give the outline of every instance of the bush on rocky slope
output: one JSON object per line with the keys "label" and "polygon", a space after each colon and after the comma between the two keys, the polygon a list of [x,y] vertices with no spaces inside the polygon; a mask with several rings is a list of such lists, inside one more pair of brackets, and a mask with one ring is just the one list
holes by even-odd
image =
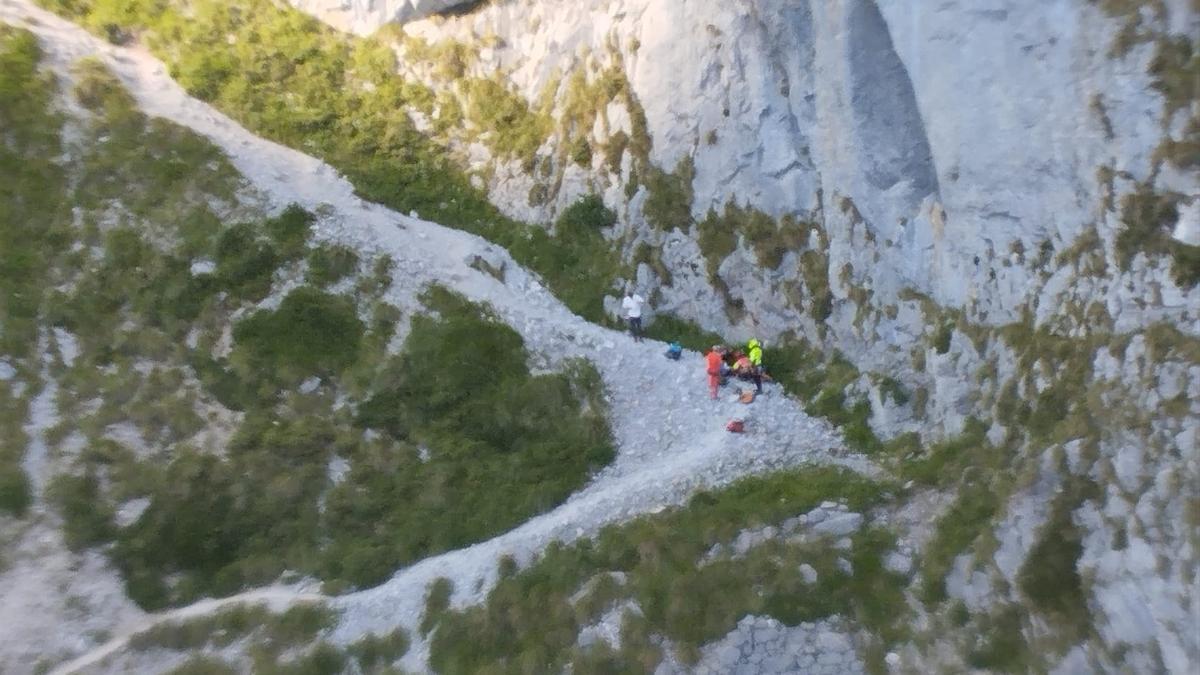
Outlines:
{"label": "bush on rocky slope", "polygon": [[[853,617],[887,642],[900,635],[901,579],[882,568],[881,557],[890,545],[890,535],[874,529],[856,535],[851,552],[852,575],[839,570],[836,551],[824,545],[790,544],[775,540],[749,550],[742,559],[732,558],[727,551],[706,559],[715,545],[728,545],[742,529],[777,524],[786,518],[807,511],[826,499],[842,498],[856,512],[879,502],[887,488],[842,469],[818,468],[747,479],[721,490],[697,494],[687,506],[606,528],[596,538],[567,546],[552,545],[534,565],[518,572],[511,563],[502,565],[500,582],[481,606],[441,613],[432,640],[431,662],[441,673],[516,672],[570,668],[575,672],[652,672],[663,655],[652,635],[669,637],[684,659],[695,660],[698,647],[729,632],[744,615],[770,615],[789,625],[835,614]],[[640,609],[624,613],[620,651],[575,646],[579,630],[630,600]],[[810,585],[798,569],[805,562],[817,569],[819,579]]]}
{"label": "bush on rocky slope", "polygon": [[[543,228],[510,220],[493,207],[441,147],[418,130],[405,111],[428,113],[433,95],[422,85],[407,82],[395,73],[395,55],[378,40],[345,37],[296,10],[259,0],[234,6],[212,0],[190,2],[126,2],[115,0],[42,0],[42,5],[72,18],[108,38],[140,34],[189,92],[221,109],[253,132],[320,157],[344,173],[362,196],[405,213],[416,211],[424,217],[486,237],[508,248],[519,262],[539,273],[572,310],[593,321],[603,321],[602,298],[624,270],[614,262],[614,250],[599,234],[577,238],[548,235]],[[543,131],[530,132],[525,117],[537,117],[491,80],[475,80],[468,99],[475,101],[472,119],[502,141],[501,151],[529,157]]]}
{"label": "bush on rocky slope", "polygon": [[[613,456],[599,376],[589,363],[574,363],[560,373],[531,376],[521,337],[482,308],[441,288],[424,295],[429,312],[415,317],[401,355],[387,353],[400,314],[381,297],[392,283],[386,259],[363,266],[372,271],[339,292],[291,283],[285,295],[277,281],[300,279],[306,261],[327,259],[317,277],[326,283],[355,272],[345,252],[314,247],[309,240],[316,216],[294,206],[273,217],[253,216],[230,223],[216,214],[233,212],[240,179],[217,150],[190,131],[142,115],[114,78],[94,61],[81,64],[76,95],[91,116],[81,122],[73,193],[64,186],[64,202],[77,204],[81,226],[65,231],[82,242],[69,264],[52,268],[65,281],[50,296],[45,317],[61,350],[68,340],[79,353],[55,360],[60,424],[46,435],[52,445],[72,437],[82,448],[48,493],[64,518],[68,544],[77,549],[112,542],[110,552],[137,603],[153,608],[269,582],[286,570],[322,576],[335,588],[379,582],[403,563],[493,536],[559,503]],[[136,210],[127,209],[104,173],[124,180]],[[159,202],[140,198],[150,189],[162,191]]]}
{"label": "bush on rocky slope", "polygon": [[32,501],[32,488],[21,464],[29,439],[22,427],[29,410],[29,402],[41,387],[36,374],[40,369],[35,352],[53,265],[69,244],[70,204],[64,199],[65,173],[55,160],[62,153],[61,121],[53,106],[54,79],[39,69],[42,52],[32,34],[0,24],[0,174],[0,369],[10,371],[0,382],[0,480],[0,513],[23,515]]}

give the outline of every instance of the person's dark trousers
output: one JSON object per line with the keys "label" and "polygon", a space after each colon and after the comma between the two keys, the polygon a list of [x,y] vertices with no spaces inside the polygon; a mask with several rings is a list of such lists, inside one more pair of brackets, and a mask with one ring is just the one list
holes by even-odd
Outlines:
{"label": "person's dark trousers", "polygon": [[642,322],[641,317],[629,317],[628,320],[630,331],[635,340],[641,342]]}
{"label": "person's dark trousers", "polygon": [[762,371],[761,367],[755,367],[752,372],[752,376],[756,386],[756,393],[761,394],[762,392]]}

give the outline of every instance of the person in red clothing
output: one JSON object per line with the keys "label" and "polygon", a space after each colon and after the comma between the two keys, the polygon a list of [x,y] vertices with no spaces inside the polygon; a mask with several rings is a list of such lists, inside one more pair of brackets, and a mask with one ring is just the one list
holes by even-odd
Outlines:
{"label": "person in red clothing", "polygon": [[723,365],[723,348],[719,346],[713,346],[712,350],[705,356],[706,364],[706,372],[708,376],[708,382],[710,393],[710,397],[715,400],[718,396],[718,387],[720,382],[722,363]]}

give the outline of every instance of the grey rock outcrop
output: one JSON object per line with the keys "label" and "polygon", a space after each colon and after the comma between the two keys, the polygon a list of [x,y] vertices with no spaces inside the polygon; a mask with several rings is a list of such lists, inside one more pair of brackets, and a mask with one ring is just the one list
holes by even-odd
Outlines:
{"label": "grey rock outcrop", "polygon": [[291,4],[342,30],[362,35],[370,34],[383,25],[394,22],[401,23],[459,7],[477,4],[479,0],[290,0]]}

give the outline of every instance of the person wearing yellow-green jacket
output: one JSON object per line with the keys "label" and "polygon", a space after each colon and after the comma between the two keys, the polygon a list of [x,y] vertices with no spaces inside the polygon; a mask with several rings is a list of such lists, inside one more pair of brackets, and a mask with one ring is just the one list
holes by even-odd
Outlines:
{"label": "person wearing yellow-green jacket", "polygon": [[752,374],[756,387],[756,394],[762,394],[762,345],[758,339],[751,339],[747,344],[747,355],[753,367]]}

